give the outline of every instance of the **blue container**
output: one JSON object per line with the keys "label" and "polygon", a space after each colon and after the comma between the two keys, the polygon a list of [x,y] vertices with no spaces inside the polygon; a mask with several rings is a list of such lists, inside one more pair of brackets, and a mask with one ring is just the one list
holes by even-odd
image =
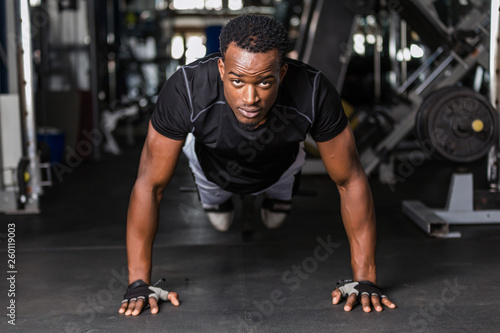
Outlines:
{"label": "blue container", "polygon": [[45,142],[49,148],[50,152],[50,157],[49,161],[51,164],[55,162],[61,163],[63,158],[64,153],[65,139],[64,133],[61,130],[53,128],[45,127],[43,128],[39,128],[37,132],[37,138],[38,142]]}
{"label": "blue container", "polygon": [[220,48],[219,36],[222,29],[222,26],[210,26],[206,27],[206,54],[208,55],[214,53],[219,52]]}

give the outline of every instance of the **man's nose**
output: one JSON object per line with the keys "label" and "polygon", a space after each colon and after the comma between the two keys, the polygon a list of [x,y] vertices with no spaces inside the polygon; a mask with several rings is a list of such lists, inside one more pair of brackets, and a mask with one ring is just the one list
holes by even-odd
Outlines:
{"label": "man's nose", "polygon": [[243,96],[243,102],[248,105],[252,105],[260,101],[260,98],[259,98],[257,89],[252,85],[247,85],[245,88],[245,90]]}

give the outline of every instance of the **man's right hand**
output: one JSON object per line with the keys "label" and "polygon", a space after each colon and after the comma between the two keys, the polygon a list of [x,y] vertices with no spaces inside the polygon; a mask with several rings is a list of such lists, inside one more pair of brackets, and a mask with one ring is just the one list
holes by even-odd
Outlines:
{"label": "man's right hand", "polygon": [[[127,217],[127,233],[126,237],[128,266],[130,282],[141,278],[144,285],[136,285],[141,291],[128,294],[128,289],[118,313],[136,316],[150,305],[152,314],[158,313],[158,301],[161,295],[151,297],[156,292],[148,290],[152,267],[152,253],[153,243],[158,226],[159,205],[164,191],[172,176],[185,140],[176,140],[170,139],[157,132],[152,126],[150,121],[147,138],[142,151],[137,180],[132,191]],[[171,292],[167,294],[164,300],[168,300],[176,306],[180,305],[177,293]]]}
{"label": "man's right hand", "polygon": [[149,305],[151,309],[151,313],[154,314],[158,313],[158,303],[159,299],[166,301],[168,300],[175,306],[179,306],[178,294],[174,292],[169,292],[160,288],[150,286],[141,280],[137,280],[128,287],[118,313],[125,313],[126,316],[130,315],[137,316]]}

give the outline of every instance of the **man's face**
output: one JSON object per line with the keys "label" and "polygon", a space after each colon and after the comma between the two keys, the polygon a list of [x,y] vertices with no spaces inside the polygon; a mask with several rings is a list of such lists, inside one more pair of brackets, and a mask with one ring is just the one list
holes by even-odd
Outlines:
{"label": "man's face", "polygon": [[280,61],[278,50],[274,49],[264,53],[254,53],[248,52],[240,48],[233,43],[229,45],[225,55],[225,60],[219,59],[218,65],[221,78],[224,84],[224,92],[226,100],[242,127],[248,129],[254,129],[266,121],[268,113],[277,98],[280,83],[287,71],[287,65],[280,66]]}

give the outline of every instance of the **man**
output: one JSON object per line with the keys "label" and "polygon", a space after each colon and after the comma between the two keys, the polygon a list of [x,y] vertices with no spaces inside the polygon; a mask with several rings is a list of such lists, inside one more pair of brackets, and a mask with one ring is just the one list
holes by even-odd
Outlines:
{"label": "man", "polygon": [[158,208],[163,191],[169,182],[182,149],[189,158],[202,203],[211,223],[220,231],[228,230],[232,220],[231,195],[236,194],[265,194],[262,216],[264,224],[270,228],[279,227],[290,210],[295,178],[304,163],[303,141],[308,132],[314,137],[327,170],[340,192],[342,217],[351,247],[353,280],[340,281],[332,294],[333,305],[339,303],[342,297],[348,297],[344,310],[350,311],[358,299],[366,312],[371,311],[371,304],[378,311],[382,311],[382,304],[392,308],[396,307],[376,285],[375,246],[376,238],[374,208],[368,183],[357,154],[354,139],[337,93],[333,87],[320,72],[300,62],[284,58],[289,44],[286,31],[279,22],[266,16],[244,15],[230,21],[221,32],[221,54],[211,55],[181,68],[166,83],[159,96],[156,109],[152,117],[142,155],[137,179],[131,195],[127,225],[127,248],[130,285],[118,312],[136,316],[149,304],[152,313],[158,313],[158,298],[171,301],[175,306],[179,306],[178,295],[173,292],[160,294],[160,290],[150,286],[152,265],[151,258],[152,246],[158,223]]}

